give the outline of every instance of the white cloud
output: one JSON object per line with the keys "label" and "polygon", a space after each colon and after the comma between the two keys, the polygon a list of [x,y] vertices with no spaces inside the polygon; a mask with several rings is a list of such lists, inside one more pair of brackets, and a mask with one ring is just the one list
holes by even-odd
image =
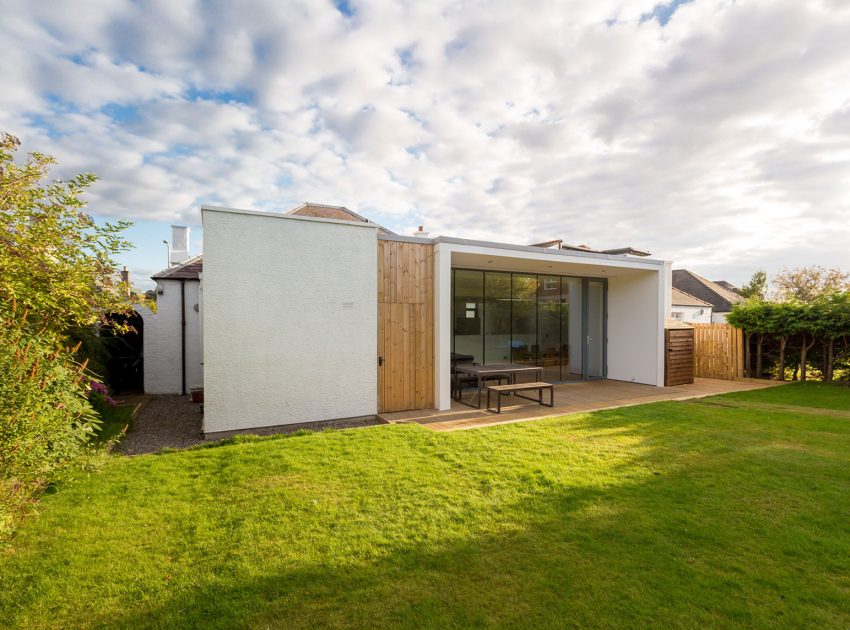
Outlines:
{"label": "white cloud", "polygon": [[90,195],[92,212],[167,221],[196,221],[200,202],[280,209],[301,200],[343,204],[403,231],[423,222],[431,232],[521,242],[558,238],[603,246],[636,245],[718,276],[744,281],[754,267],[816,263],[850,266],[847,243],[850,232],[850,58],[845,53],[850,14],[846,3],[823,0],[697,0],[681,5],[666,26],[645,17],[657,3],[653,0],[599,0],[595,2],[352,2],[354,16],[342,15],[331,2],[252,2],[105,1],[40,3],[6,0],[0,38],[11,43],[0,58],[0,126],[22,136],[26,146],[56,154],[64,172],[95,171],[103,178]]}

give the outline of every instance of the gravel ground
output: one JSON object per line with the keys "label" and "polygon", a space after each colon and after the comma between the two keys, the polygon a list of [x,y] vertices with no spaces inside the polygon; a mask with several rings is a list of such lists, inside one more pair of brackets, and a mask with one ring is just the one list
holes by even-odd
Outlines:
{"label": "gravel ground", "polygon": [[201,424],[202,418],[199,405],[190,403],[187,396],[176,395],[149,396],[136,417],[130,430],[124,438],[116,447],[115,451],[130,455],[156,452],[166,447],[175,448],[184,448],[202,442]]}
{"label": "gravel ground", "polygon": [[[163,395],[159,396],[149,396],[127,397],[122,403],[142,402],[142,406],[133,422],[132,428],[115,448],[116,452],[131,455],[157,452],[164,448],[185,448],[203,442],[202,427],[202,418],[199,405],[190,403],[188,396],[174,395]],[[385,423],[381,420],[370,418],[354,419],[297,424],[293,425],[261,428],[244,432],[257,435],[285,434],[306,429],[314,431],[363,427]],[[216,436],[223,439],[236,432],[229,432]]]}

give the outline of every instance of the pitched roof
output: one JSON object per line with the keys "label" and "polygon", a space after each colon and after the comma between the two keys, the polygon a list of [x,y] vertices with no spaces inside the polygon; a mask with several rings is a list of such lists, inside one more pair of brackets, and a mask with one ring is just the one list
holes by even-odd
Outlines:
{"label": "pitched roof", "polygon": [[203,255],[199,254],[186,260],[182,263],[175,265],[157,273],[152,276],[153,280],[164,279],[198,279],[203,269]]}
{"label": "pitched roof", "polygon": [[711,304],[674,287],[672,290],[672,305],[683,306],[707,307],[712,308]]}
{"label": "pitched roof", "polygon": [[727,289],[688,270],[673,270],[672,275],[673,287],[694,297],[704,300],[710,304],[716,313],[723,313],[731,311],[732,305],[744,302],[745,298]]}
{"label": "pitched roof", "polygon": [[736,293],[738,292],[736,286],[731,283],[727,281],[723,280],[717,280],[719,281],[714,281],[714,283],[720,285],[720,286],[729,290]]}
{"label": "pitched roof", "polygon": [[[285,213],[290,215],[305,216],[317,218],[323,218],[350,221],[357,221],[369,223],[370,220],[342,206],[336,206],[306,202]],[[389,230],[379,225],[378,224],[379,231],[386,234],[395,234]]]}

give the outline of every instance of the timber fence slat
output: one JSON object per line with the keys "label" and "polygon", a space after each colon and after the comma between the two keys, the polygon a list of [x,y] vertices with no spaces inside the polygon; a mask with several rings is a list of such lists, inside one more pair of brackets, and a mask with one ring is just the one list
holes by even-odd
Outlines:
{"label": "timber fence slat", "polygon": [[742,331],[728,324],[710,323],[712,324],[692,324],[695,330],[694,338],[695,346],[695,376],[705,378],[711,378],[728,380],[743,377],[744,373],[743,348],[743,338]]}

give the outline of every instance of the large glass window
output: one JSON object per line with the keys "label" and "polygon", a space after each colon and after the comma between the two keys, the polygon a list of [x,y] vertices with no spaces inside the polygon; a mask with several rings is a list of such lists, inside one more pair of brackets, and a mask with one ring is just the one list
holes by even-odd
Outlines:
{"label": "large glass window", "polygon": [[454,270],[453,323],[454,321],[453,350],[456,354],[472,356],[475,363],[484,363],[482,343],[483,305],[483,272],[466,270]]}
{"label": "large glass window", "polygon": [[538,348],[537,365],[543,366],[543,381],[562,380],[561,372],[562,354],[561,327],[562,303],[561,276],[538,276],[538,288],[537,292],[538,306]]}
{"label": "large glass window", "polygon": [[453,352],[469,356],[477,363],[489,364],[509,362],[542,366],[544,381],[557,381],[605,377],[605,280],[561,276],[467,270],[453,270]]}
{"label": "large glass window", "polygon": [[506,272],[483,272],[485,292],[484,347],[484,362],[488,364],[511,362],[511,274]]}
{"label": "large glass window", "polygon": [[511,355],[513,363],[536,365],[538,347],[537,338],[537,275],[512,274],[512,301]]}

